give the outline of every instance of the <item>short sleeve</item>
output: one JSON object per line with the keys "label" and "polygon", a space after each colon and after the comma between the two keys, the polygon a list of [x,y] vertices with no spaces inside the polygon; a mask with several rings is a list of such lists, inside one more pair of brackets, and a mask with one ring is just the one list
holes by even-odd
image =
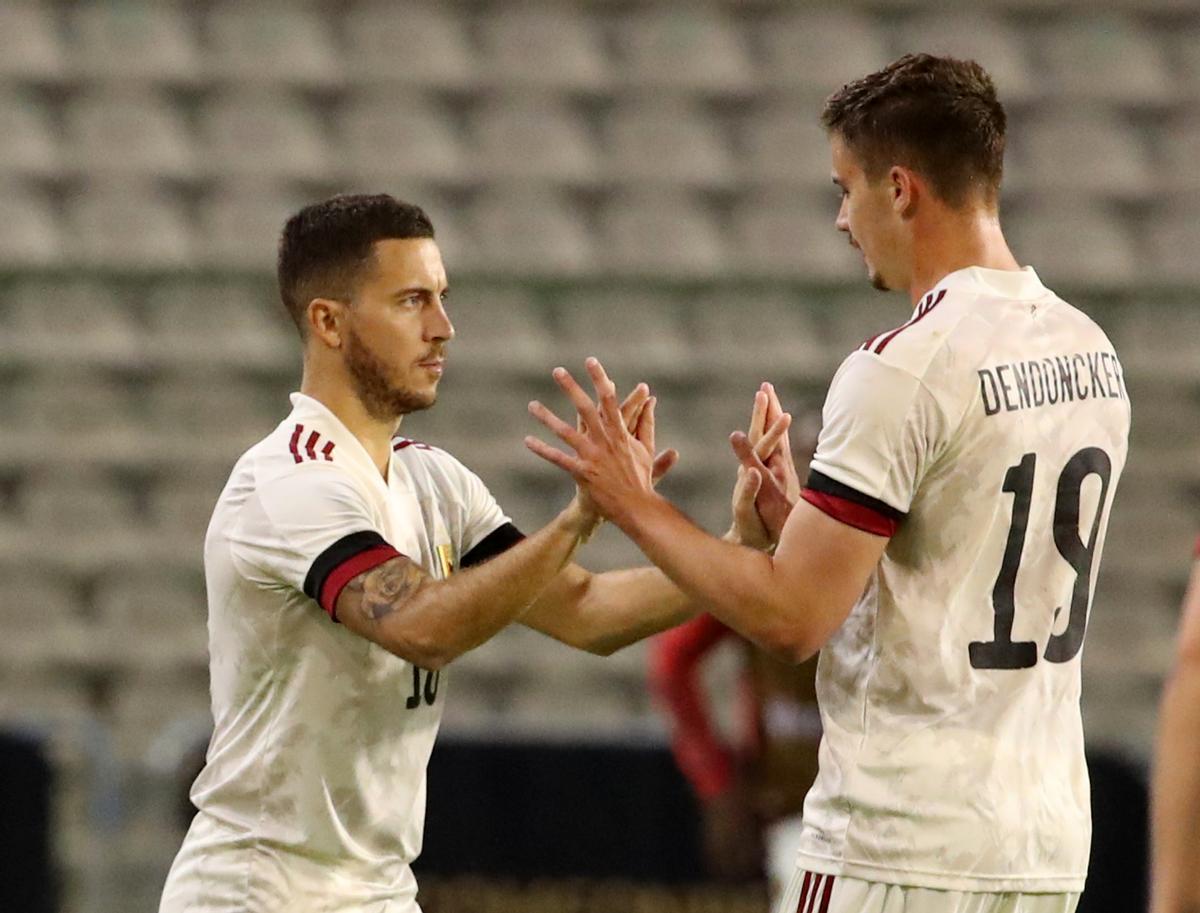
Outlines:
{"label": "short sleeve", "polygon": [[401,554],[384,539],[373,517],[368,501],[354,481],[339,469],[306,463],[295,470],[261,485],[244,507],[230,540],[234,558],[247,573],[298,589],[316,601],[333,618],[338,594],[352,578]]}
{"label": "short sleeve", "polygon": [[944,427],[939,406],[918,377],[867,352],[855,352],[843,363],[831,386],[823,411],[823,425],[807,483],[801,497],[841,522],[878,535],[892,536],[906,515],[932,454],[937,452]]}
{"label": "short sleeve", "polygon": [[503,526],[510,525],[510,519],[503,511],[483,481],[475,473],[458,463],[463,501],[465,509],[462,532],[461,554],[466,555],[470,553],[486,539]]}

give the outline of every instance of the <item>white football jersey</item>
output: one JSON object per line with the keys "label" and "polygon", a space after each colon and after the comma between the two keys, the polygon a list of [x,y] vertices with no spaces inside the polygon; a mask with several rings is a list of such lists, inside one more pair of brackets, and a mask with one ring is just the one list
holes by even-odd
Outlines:
{"label": "white football jersey", "polygon": [[332,618],[338,594],[351,578],[401,553],[438,580],[510,536],[513,529],[481,481],[446,452],[397,438],[386,482],[359,441],[319,401],[294,393],[292,415],[238,461],[216,507],[205,542],[212,705],[215,727],[203,770],[191,790],[198,812],[167,879],[161,913],[248,913],[369,910],[373,913],[412,913],[418,909],[410,864],[420,851],[425,810],[425,771],[442,714],[446,674],[419,669],[341,626]]}
{"label": "white football jersey", "polygon": [[820,653],[817,689],[824,729],[818,778],[806,801],[800,864],[806,870],[879,882],[969,892],[1074,892],[1082,890],[1089,853],[1091,823],[1080,709],[1080,653],[1114,492],[1126,460],[1130,407],[1119,361],[1107,336],[1093,321],[1045,288],[1031,269],[1014,272],[970,268],[951,273],[923,298],[907,324],[869,340],[843,362],[831,385],[804,499],[845,523],[891,537],[881,562],[848,619]]}

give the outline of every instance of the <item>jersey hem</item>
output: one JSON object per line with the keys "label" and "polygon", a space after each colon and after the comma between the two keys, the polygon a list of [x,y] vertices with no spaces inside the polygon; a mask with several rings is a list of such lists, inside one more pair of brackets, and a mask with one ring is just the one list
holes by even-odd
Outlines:
{"label": "jersey hem", "polygon": [[1038,876],[1026,875],[969,875],[888,868],[867,863],[811,854],[801,850],[797,856],[797,867],[814,873],[848,877],[871,882],[921,888],[979,893],[1080,893],[1084,888],[1086,873],[1077,876],[1059,875]]}

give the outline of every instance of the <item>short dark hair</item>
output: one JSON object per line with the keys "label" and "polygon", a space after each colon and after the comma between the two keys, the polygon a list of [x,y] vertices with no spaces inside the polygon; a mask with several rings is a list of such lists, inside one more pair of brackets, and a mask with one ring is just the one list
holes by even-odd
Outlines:
{"label": "short dark hair", "polygon": [[963,206],[977,190],[990,205],[996,202],[1002,177],[1007,117],[988,72],[976,62],[926,54],[907,54],[881,70],[845,85],[827,100],[821,119],[829,133],[838,134],[860,160],[869,179],[876,180],[890,167],[899,163],[920,173],[930,182],[935,193],[951,206]]}
{"label": "short dark hair", "polygon": [[309,302],[319,297],[347,300],[353,297],[364,268],[371,264],[374,242],[386,239],[434,238],[434,228],[426,213],[418,206],[400,201],[387,194],[340,195],[305,207],[287,220],[278,243],[277,278],[282,302],[303,336],[305,332],[305,314]]}

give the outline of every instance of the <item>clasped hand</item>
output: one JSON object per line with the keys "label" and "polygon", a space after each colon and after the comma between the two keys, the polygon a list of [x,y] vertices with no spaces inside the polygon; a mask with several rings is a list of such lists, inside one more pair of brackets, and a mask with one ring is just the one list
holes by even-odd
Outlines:
{"label": "clasped hand", "polygon": [[[540,402],[530,402],[529,412],[575,453],[568,453],[529,435],[525,445],[537,455],[572,475],[578,486],[582,503],[621,525],[657,496],[653,486],[679,459],[674,449],[655,455],[655,399],[642,383],[618,406],[615,386],[597,359],[588,358],[585,364],[597,396],[594,402],[565,368],[556,368],[552,376],[577,410],[577,423],[573,427]],[[726,538],[762,549],[776,543],[800,489],[787,435],[792,417],[783,411],[772,386],[764,383],[756,395],[748,433],[736,432],[729,439],[740,464],[733,500],[734,525]]]}

